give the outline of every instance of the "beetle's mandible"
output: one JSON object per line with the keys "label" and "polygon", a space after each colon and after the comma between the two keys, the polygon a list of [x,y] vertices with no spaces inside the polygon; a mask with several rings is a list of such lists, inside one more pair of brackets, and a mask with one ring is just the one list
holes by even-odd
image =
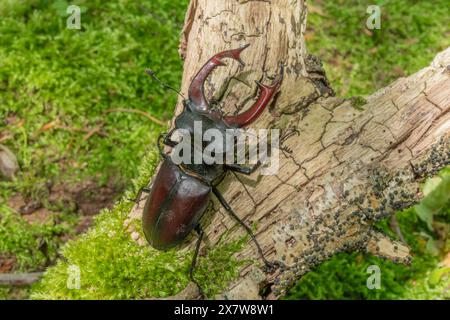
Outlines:
{"label": "beetle's mandible", "polygon": [[183,101],[183,112],[176,117],[174,129],[166,134],[162,134],[158,140],[158,145],[163,161],[150,189],[143,211],[143,228],[145,236],[150,245],[157,249],[163,250],[175,246],[185,239],[191,231],[195,229],[199,235],[190,270],[190,278],[196,283],[193,273],[199,249],[203,235],[199,222],[207,208],[212,192],[230,215],[245,228],[255,243],[261,257],[267,266],[272,266],[265,258],[262,251],[251,230],[235,213],[225,200],[216,187],[220,182],[228,170],[249,175],[256,169],[257,165],[252,168],[245,167],[235,164],[201,164],[187,163],[176,165],[162,149],[161,140],[165,146],[175,147],[178,142],[172,140],[172,135],[175,129],[184,129],[193,134],[195,121],[201,121],[203,130],[213,128],[223,132],[227,129],[246,127],[257,119],[271,101],[279,89],[283,78],[283,69],[282,65],[279,79],[271,85],[265,85],[258,82],[259,94],[255,103],[247,110],[239,114],[225,116],[222,111],[210,106],[204,94],[204,83],[209,74],[217,67],[224,65],[223,58],[231,58],[244,65],[240,55],[248,45],[240,48],[221,52],[209,59],[196,75],[190,85],[188,92],[188,98]]}

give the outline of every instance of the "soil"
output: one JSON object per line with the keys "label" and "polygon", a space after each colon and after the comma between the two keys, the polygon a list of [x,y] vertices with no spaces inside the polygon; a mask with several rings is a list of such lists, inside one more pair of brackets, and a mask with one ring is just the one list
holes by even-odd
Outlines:
{"label": "soil", "polygon": [[[78,222],[75,228],[75,235],[83,233],[93,224],[93,216],[97,214],[103,209],[112,207],[117,197],[122,191],[123,188],[118,188],[111,183],[100,187],[92,180],[72,185],[66,184],[59,184],[48,187],[48,195],[47,199],[40,202],[35,200],[25,199],[19,192],[8,199],[8,206],[21,214],[24,219],[30,223],[43,223],[49,220],[53,217],[58,221],[58,216],[62,210],[75,213],[79,216]],[[64,241],[72,239],[74,235],[63,234],[60,238]],[[47,205],[44,205],[43,201],[47,201]]]}
{"label": "soil", "polygon": [[98,188],[96,184],[91,181],[89,181],[77,186],[78,191],[74,195],[75,201],[77,204],[80,212],[84,215],[94,215],[98,213],[101,209],[106,208],[111,209],[115,201],[118,191],[113,185],[109,184],[105,186]]}
{"label": "soil", "polygon": [[[8,206],[18,212],[25,220],[31,224],[36,223],[43,223],[53,218],[56,221],[61,221],[59,217],[62,211],[68,212],[78,215],[78,220],[77,224],[74,228],[75,233],[56,235],[64,242],[74,238],[78,235],[84,233],[93,223],[93,217],[105,208],[111,208],[117,198],[123,191],[123,187],[112,182],[100,187],[93,179],[76,184],[62,183],[45,186],[42,199],[34,200],[26,198],[21,194],[17,193],[8,199]],[[17,262],[14,256],[0,255],[0,273],[9,273],[15,271]]]}
{"label": "soil", "polygon": [[75,233],[73,234],[63,234],[60,239],[64,242],[66,242],[73,239],[78,235],[83,233],[87,231],[87,230],[93,223],[93,216],[81,216],[77,224],[74,228]]}
{"label": "soil", "polygon": [[[122,193],[123,187],[117,187],[114,183],[109,183],[103,186],[99,186],[92,180],[88,180],[83,182],[71,185],[67,183],[60,183],[53,186],[48,186],[45,194],[48,194],[48,198],[41,201],[24,198],[20,193],[14,195],[9,198],[8,205],[21,214],[30,222],[37,221],[42,221],[53,211],[66,211],[73,212],[82,216],[91,216],[95,215],[105,208],[112,208],[118,194]],[[49,202],[44,207],[44,201]],[[47,209],[49,207],[52,209]]]}
{"label": "soil", "polygon": [[16,264],[16,258],[12,256],[2,255],[0,255],[0,273],[8,273],[14,270],[14,268]]}

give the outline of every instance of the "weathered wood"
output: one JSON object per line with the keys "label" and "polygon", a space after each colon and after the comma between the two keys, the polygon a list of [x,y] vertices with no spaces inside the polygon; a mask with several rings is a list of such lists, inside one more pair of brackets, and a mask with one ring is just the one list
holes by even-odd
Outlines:
{"label": "weathered wood", "polygon": [[[405,244],[392,240],[372,228],[373,222],[388,216],[397,210],[416,203],[421,197],[418,186],[424,177],[449,164],[450,100],[450,48],[438,55],[430,66],[407,78],[402,78],[367,98],[367,103],[361,108],[355,108],[353,99],[334,98],[318,59],[307,54],[303,35],[306,24],[306,9],[304,1],[280,0],[276,1],[192,0],[187,14],[179,52],[185,60],[181,91],[185,93],[195,73],[209,57],[220,51],[238,47],[248,43],[252,45],[241,55],[247,65],[243,72],[232,62],[214,72],[205,85],[207,99],[216,101],[229,113],[244,109],[254,101],[255,89],[254,80],[267,81],[276,77],[280,62],[287,67],[280,94],[275,102],[253,128],[279,128],[284,139],[280,152],[280,168],[278,174],[271,176],[260,176],[257,172],[250,177],[230,174],[220,188],[232,207],[247,224],[257,223],[257,238],[269,260],[282,261],[287,268],[281,268],[272,274],[266,274],[260,266],[256,249],[251,242],[236,256],[240,259],[252,259],[256,262],[241,269],[241,276],[218,298],[241,299],[279,298],[301,276],[337,252],[363,250],[404,263],[410,262],[409,250]],[[206,228],[207,238],[211,246],[217,242],[221,234],[235,226],[235,221],[219,208]],[[240,237],[245,233],[241,228],[234,228],[231,237]],[[129,217],[139,219],[142,208],[136,207]],[[262,287],[270,288],[268,296],[260,296]],[[181,111],[181,100],[176,107],[176,115]],[[134,233],[133,237],[140,243],[146,243]]]}
{"label": "weathered wood", "polygon": [[0,286],[23,286],[30,285],[36,282],[42,277],[43,273],[44,272],[35,272],[31,273],[15,273],[11,274],[7,273],[0,273]]}

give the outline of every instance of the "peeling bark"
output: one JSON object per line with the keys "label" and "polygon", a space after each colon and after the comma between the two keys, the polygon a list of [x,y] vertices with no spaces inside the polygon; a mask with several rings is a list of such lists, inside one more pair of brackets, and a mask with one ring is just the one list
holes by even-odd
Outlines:
{"label": "peeling bark", "polygon": [[[257,223],[256,236],[268,260],[280,261],[285,265],[270,275],[261,268],[255,246],[251,241],[237,255],[237,259],[253,259],[253,263],[242,268],[239,278],[217,298],[238,299],[280,298],[303,275],[338,252],[345,251],[364,251],[399,262],[409,263],[411,258],[406,244],[390,239],[372,228],[373,223],[417,202],[421,197],[418,183],[449,163],[450,101],[450,48],[438,55],[430,66],[407,78],[402,78],[367,98],[367,103],[360,109],[353,108],[353,100],[334,97],[319,60],[307,54],[303,35],[306,27],[306,9],[304,1],[230,1],[192,0],[187,14],[179,52],[185,60],[181,92],[186,92],[195,73],[209,57],[218,52],[251,43],[250,47],[241,56],[248,65],[243,73],[234,62],[214,72],[205,85],[206,97],[230,113],[244,109],[253,103],[255,96],[254,80],[262,81],[276,77],[280,62],[286,66],[286,73],[278,98],[252,128],[280,128],[283,139],[280,149],[280,169],[276,176],[260,176],[257,172],[248,178],[230,173],[220,187],[225,197],[238,215],[249,225]],[[219,205],[214,205],[219,209],[207,214],[213,216],[205,227],[207,241],[212,247],[226,230],[230,230],[236,223]],[[232,237],[241,237],[245,232],[239,227],[231,231]],[[140,217],[142,207],[137,206],[130,217]],[[180,100],[174,113],[178,115],[182,108]],[[182,250],[192,250],[192,244]]]}

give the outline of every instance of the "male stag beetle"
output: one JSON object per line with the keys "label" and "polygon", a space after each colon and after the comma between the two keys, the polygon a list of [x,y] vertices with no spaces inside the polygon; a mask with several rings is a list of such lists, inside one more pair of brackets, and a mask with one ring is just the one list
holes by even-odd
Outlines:
{"label": "male stag beetle", "polygon": [[[173,148],[179,143],[171,139],[174,130],[182,128],[193,134],[195,121],[200,121],[202,125],[202,130],[213,128],[223,132],[227,129],[235,129],[247,126],[256,120],[272,99],[280,87],[283,76],[283,66],[281,66],[281,74],[279,79],[269,86],[257,82],[260,92],[256,102],[247,110],[237,115],[224,115],[222,111],[210,106],[204,94],[204,83],[209,74],[217,67],[225,64],[221,59],[228,58],[234,59],[244,66],[244,62],[240,58],[241,53],[248,45],[240,48],[221,52],[212,57],[197,73],[189,87],[188,98],[183,101],[183,112],[175,118],[175,128],[168,133],[159,136],[158,145],[163,162],[152,184],[143,212],[143,228],[145,236],[150,245],[157,249],[164,250],[172,247],[183,241],[194,228],[198,232],[198,238],[189,273],[191,280],[196,283],[193,274],[200,246],[204,233],[199,223],[207,207],[212,192],[230,215],[240,224],[244,227],[256,245],[259,253],[266,266],[273,266],[265,258],[261,249],[251,229],[237,216],[216,187],[220,182],[228,170],[249,175],[257,168],[258,164],[251,168],[233,164],[182,163],[178,165],[173,162],[170,156],[163,152],[161,144],[162,139],[164,144]],[[152,71],[146,71],[152,75]]]}

